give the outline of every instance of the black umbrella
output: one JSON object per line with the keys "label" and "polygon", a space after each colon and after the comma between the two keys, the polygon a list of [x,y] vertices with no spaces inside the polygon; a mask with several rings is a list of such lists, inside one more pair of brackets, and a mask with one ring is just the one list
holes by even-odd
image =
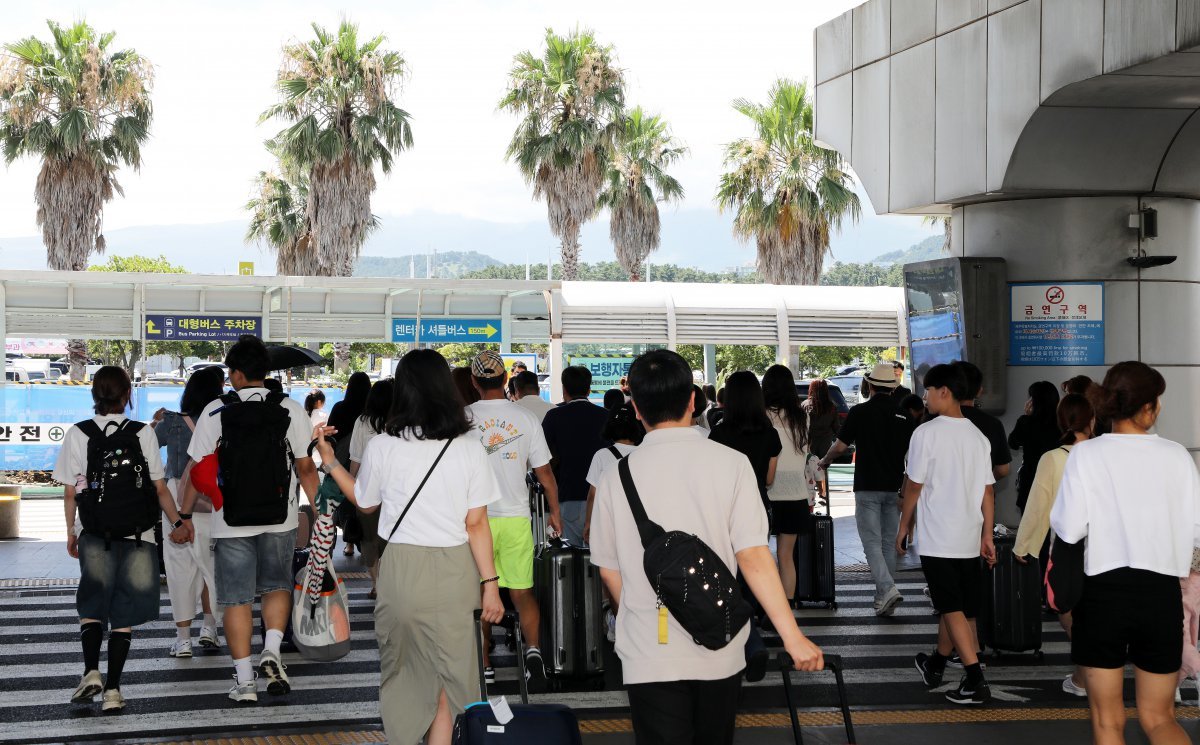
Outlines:
{"label": "black umbrella", "polygon": [[285,345],[267,347],[271,366],[270,370],[284,370],[298,367],[321,366],[325,364],[324,359],[316,352],[304,347]]}

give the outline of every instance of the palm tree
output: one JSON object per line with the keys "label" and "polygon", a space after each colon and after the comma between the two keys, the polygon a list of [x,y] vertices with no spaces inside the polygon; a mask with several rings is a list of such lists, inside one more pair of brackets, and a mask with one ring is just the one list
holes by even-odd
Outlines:
{"label": "palm tree", "polygon": [[634,282],[640,280],[642,264],[646,257],[660,245],[660,223],[657,202],[676,201],[683,197],[684,190],[677,180],[666,173],[666,169],[686,153],[686,149],[670,135],[667,124],[661,117],[645,115],[641,107],[636,107],[624,119],[623,128],[607,170],[605,187],[599,196],[598,205],[610,209],[610,233],[618,262]]}
{"label": "palm tree", "polygon": [[245,236],[246,243],[257,242],[265,244],[276,253],[276,268],[279,275],[307,275],[320,274],[315,252],[311,248],[311,234],[307,212],[309,186],[306,176],[292,164],[279,159],[280,171],[261,171],[255,179],[255,195],[246,203],[246,209],[251,212],[251,220]]}
{"label": "palm tree", "polygon": [[851,180],[841,156],[835,151],[820,147],[813,140],[813,111],[806,84],[780,78],[771,89],[766,106],[741,99],[734,102],[734,109],[754,122],[756,137],[737,140],[726,147],[725,164],[730,170],[721,177],[716,199],[721,210],[735,210],[734,233],[743,240],[756,239],[758,272],[768,282],[776,284],[818,284],[823,258],[828,250],[831,230],[839,228],[847,214],[856,221],[861,213],[860,201],[851,188]]}
{"label": "palm tree", "polygon": [[498,106],[523,116],[508,146],[507,157],[516,162],[536,198],[546,198],[551,232],[561,240],[563,279],[572,280],[578,276],[579,234],[581,226],[594,216],[606,169],[608,155],[621,130],[621,114],[624,99],[623,74],[616,66],[612,47],[599,45],[591,31],[577,31],[564,38],[547,28],[543,55],[538,57],[528,50],[517,55],[509,75],[510,89]]}
{"label": "palm tree", "polygon": [[[0,136],[7,165],[24,155],[40,158],[43,163],[36,182],[34,196],[50,269],[84,271],[92,252],[102,253],[106,245],[102,230],[104,204],[123,192],[115,176],[122,164],[139,170],[142,144],[147,140],[152,114],[150,97],[153,75],[151,64],[133,50],[110,51],[115,33],[100,34],[84,21],[66,27],[47,21],[53,39],[50,43],[31,37],[4,45],[5,54],[0,61]],[[83,340],[68,341],[72,379],[81,380],[88,350]]]}
{"label": "palm tree", "polygon": [[927,215],[922,217],[922,224],[931,227],[940,227],[943,232],[943,237],[942,252],[948,255],[951,251],[952,233],[952,219],[950,215]]}
{"label": "palm tree", "polygon": [[286,44],[277,85],[283,100],[265,110],[259,121],[277,117],[291,123],[268,144],[308,182],[306,213],[309,242],[305,250],[312,253],[295,266],[308,267],[315,276],[349,276],[372,223],[371,195],[375,188],[374,167],[377,163],[385,174],[391,172],[394,154],[413,145],[408,113],[396,106],[395,99],[408,66],[399,52],[380,49],[386,38],[382,34],[360,45],[357,26],[344,20],[335,34],[314,23],[315,40]]}

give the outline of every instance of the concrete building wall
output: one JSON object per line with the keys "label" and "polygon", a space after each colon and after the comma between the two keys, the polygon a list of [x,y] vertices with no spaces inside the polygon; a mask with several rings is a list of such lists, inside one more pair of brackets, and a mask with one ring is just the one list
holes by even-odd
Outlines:
{"label": "concrete building wall", "polygon": [[[1149,198],[1142,203],[1159,211],[1159,238],[1142,243],[1147,254],[1178,255],[1176,263],[1148,270],[1136,270],[1123,261],[1137,251],[1137,233],[1127,227],[1129,214],[1138,210],[1137,197],[1079,197],[980,203],[956,209],[952,253],[961,256],[997,256],[1006,259],[1009,282],[1103,281],[1105,285],[1105,365],[1137,358],[1162,371],[1168,386],[1157,432],[1190,448],[1200,466],[1200,322],[1200,202],[1191,199]],[[1007,368],[1008,411],[1002,418],[1009,432],[1021,412],[1029,384],[1045,379],[1057,384],[1079,373],[1102,380],[1106,367],[1017,367]],[[1014,453],[1013,475],[1006,479],[999,494],[999,519],[1011,525],[1019,520],[1015,507],[1015,474],[1021,456]]]}

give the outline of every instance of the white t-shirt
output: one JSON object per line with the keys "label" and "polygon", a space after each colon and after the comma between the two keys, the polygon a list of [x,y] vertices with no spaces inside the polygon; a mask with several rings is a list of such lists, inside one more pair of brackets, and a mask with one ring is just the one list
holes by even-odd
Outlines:
{"label": "white t-shirt", "polygon": [[310,431],[318,426],[324,425],[328,422],[329,414],[324,408],[318,408],[313,410],[309,416],[310,424]]}
{"label": "white t-shirt", "polygon": [[[591,487],[598,487],[604,474],[610,469],[615,467],[618,461],[607,446],[597,451],[593,457],[585,480]],[[614,443],[613,447],[624,457],[636,450],[637,446],[621,443]]]}
{"label": "white t-shirt", "polygon": [[983,522],[982,503],[986,487],[994,482],[991,465],[989,441],[972,422],[964,418],[939,416],[917,428],[912,437],[908,452],[907,474],[910,480],[923,485],[918,504],[917,539],[919,555],[948,558],[974,558],[980,555]]}
{"label": "white t-shirt", "polygon": [[551,456],[539,418],[527,409],[507,400],[480,400],[466,407],[475,432],[487,455],[503,496],[501,500],[489,505],[489,517],[530,517],[529,498],[526,476],[528,470],[549,464]]}
{"label": "white t-shirt", "polygon": [[[736,552],[765,544],[769,526],[755,476],[747,456],[711,440],[688,427],[655,430],[647,434],[640,448],[628,458],[632,475],[648,516],[668,531],[679,530],[699,536],[736,574]],[[616,650],[622,661],[623,680],[627,684],[689,680],[719,680],[738,673],[745,668],[744,646],[749,633],[748,624],[722,650],[710,650],[695,643],[673,617],[668,617],[668,643],[659,644],[656,596],[643,568],[644,550],[616,468],[608,468],[599,483],[593,513],[590,541],[591,559],[596,566],[621,572],[622,593],[617,621]]]}
{"label": "white t-shirt", "polygon": [[[66,431],[52,476],[56,482],[75,488],[77,494],[86,484],[88,437],[75,426],[71,426]],[[164,479],[164,471],[159,447],[154,430],[148,425],[144,425],[138,434],[139,443],[148,467],[149,480],[156,481]],[[95,416],[91,419],[104,431],[108,425],[114,423],[118,425],[126,420],[124,414]],[[142,541],[154,543],[154,532],[152,528],[142,534]],[[74,529],[76,536],[81,533],[82,527],[77,516]],[[132,534],[123,538],[135,538]]]}
{"label": "white t-shirt", "polygon": [[545,417],[546,413],[556,407],[552,404],[544,400],[538,395],[532,394],[521,396],[515,403],[535,414],[540,422]]}
{"label": "white t-shirt", "polygon": [[350,460],[361,464],[367,443],[377,435],[379,434],[372,426],[369,419],[365,416],[360,418],[354,428],[351,438],[349,449]]}
{"label": "white t-shirt", "polygon": [[1076,444],[1068,458],[1049,521],[1057,536],[1073,544],[1087,537],[1084,572],[1091,577],[1123,566],[1176,577],[1189,575],[1193,546],[1200,546],[1200,479],[1193,459],[1181,444],[1153,435],[1107,434]]}
{"label": "white t-shirt", "polygon": [[[188,449],[190,459],[197,462],[214,452],[221,435],[221,415],[215,411],[225,405],[218,398],[206,406],[197,421]],[[288,491],[294,502],[285,521],[277,525],[231,527],[224,522],[223,509],[213,511],[212,528],[212,537],[219,538],[250,537],[266,533],[286,532],[297,528],[298,524],[295,500],[297,479],[293,471],[292,483]],[[312,430],[309,417],[300,403],[286,397],[280,403],[289,412],[290,420],[287,438],[296,460],[307,457],[307,450],[312,438]],[[266,388],[242,388],[237,393],[244,402],[256,396],[264,398],[270,393]]]}
{"label": "white t-shirt", "polygon": [[486,454],[473,431],[455,439],[431,474],[429,469],[446,444],[444,440],[420,440],[410,433],[408,439],[386,435],[374,437],[367,443],[355,484],[355,495],[358,506],[364,508],[380,505],[379,537],[387,539],[403,510],[428,472],[430,477],[389,542],[431,547],[450,547],[462,545],[468,538],[465,522],[468,510],[489,505],[500,498],[500,491]]}

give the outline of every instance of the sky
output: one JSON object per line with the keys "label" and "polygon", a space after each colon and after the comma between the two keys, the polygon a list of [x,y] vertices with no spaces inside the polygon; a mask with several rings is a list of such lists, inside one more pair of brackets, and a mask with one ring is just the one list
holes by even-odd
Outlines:
{"label": "sky", "polygon": [[[627,79],[627,101],[663,115],[691,152],[674,170],[687,191],[682,209],[712,209],[725,143],[750,133],[746,120],[729,107],[734,98],[764,99],[774,79],[784,76],[803,79],[813,76],[813,29],[861,0],[825,0],[685,2],[611,0],[601,3],[545,2],[534,0],[414,2],[237,2],[173,3],[133,1],[41,2],[6,4],[0,35],[5,42],[33,34],[48,39],[44,19],[86,19],[101,31],[116,30],[115,48],[133,47],[155,64],[154,121],[140,174],[124,168],[118,177],[126,192],[105,207],[105,229],[144,225],[209,223],[243,219],[254,175],[272,164],[261,143],[281,127],[278,123],[257,124],[258,116],[276,97],[274,82],[284,42],[311,37],[311,21],[333,28],[343,16],[359,24],[361,35],[385,32],[388,46],[403,53],[411,69],[398,103],[411,114],[415,146],[397,157],[391,175],[380,178],[372,209],[382,215],[430,211],[498,222],[545,220],[545,206],[533,200],[515,165],[505,161],[504,152],[517,119],[497,110],[514,53],[540,49],[547,26],[564,33],[578,26],[593,29],[601,41],[612,44]],[[0,237],[37,235],[32,194],[39,163],[26,158],[0,171]]]}

